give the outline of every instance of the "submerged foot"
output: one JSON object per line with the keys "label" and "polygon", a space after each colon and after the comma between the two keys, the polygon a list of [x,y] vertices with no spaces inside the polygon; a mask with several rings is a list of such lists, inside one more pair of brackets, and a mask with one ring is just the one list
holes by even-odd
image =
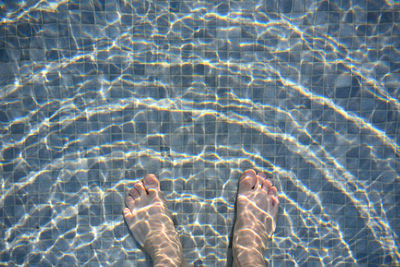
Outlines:
{"label": "submerged foot", "polygon": [[175,228],[162,193],[160,190],[160,184],[157,178],[152,174],[147,174],[141,181],[137,182],[131,190],[126,198],[126,207],[123,211],[125,220],[135,239],[140,243],[153,259],[154,266],[183,266],[183,255],[182,246],[177,232]]}
{"label": "submerged foot", "polygon": [[263,173],[256,174],[254,170],[246,170],[243,174],[239,182],[239,186],[237,198],[237,212],[233,235],[233,251],[234,259],[233,266],[265,266],[263,253],[266,248],[266,243],[276,229],[276,222],[279,204],[279,200],[277,196],[277,191],[265,174]]}

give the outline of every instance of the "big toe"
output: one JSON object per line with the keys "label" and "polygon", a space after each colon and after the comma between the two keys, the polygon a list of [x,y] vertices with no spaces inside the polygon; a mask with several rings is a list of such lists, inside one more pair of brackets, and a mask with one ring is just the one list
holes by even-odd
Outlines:
{"label": "big toe", "polygon": [[134,186],[138,194],[138,197],[146,195],[146,191],[142,182],[138,181],[140,182],[137,182]]}
{"label": "big toe", "polygon": [[238,189],[239,194],[247,192],[253,189],[257,182],[257,178],[256,174],[254,170],[250,169],[251,170],[246,170],[240,178],[239,185],[239,191]]}
{"label": "big toe", "polygon": [[140,195],[139,194],[139,193],[135,187],[134,187],[129,191],[129,194],[132,198],[133,200],[138,199]]}
{"label": "big toe", "polygon": [[149,194],[152,193],[156,193],[154,192],[160,191],[160,185],[159,181],[155,175],[153,174],[147,174],[143,179],[143,184],[146,190]]}

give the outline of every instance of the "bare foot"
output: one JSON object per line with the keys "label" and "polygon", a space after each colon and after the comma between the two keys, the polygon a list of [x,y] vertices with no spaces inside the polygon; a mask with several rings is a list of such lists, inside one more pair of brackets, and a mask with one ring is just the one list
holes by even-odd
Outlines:
{"label": "bare foot", "polygon": [[134,237],[144,248],[151,256],[153,260],[154,266],[183,266],[183,252],[181,243],[177,232],[175,228],[162,193],[160,190],[160,184],[157,178],[152,174],[147,174],[141,181],[137,182],[131,190],[126,198],[126,207],[123,211],[125,220]]}
{"label": "bare foot", "polygon": [[233,255],[234,259],[233,266],[265,266],[265,263],[263,254],[266,248],[266,243],[276,229],[276,222],[279,204],[279,200],[277,196],[277,190],[263,172],[256,175],[254,170],[246,170],[240,179],[237,200],[237,212],[233,236]]}

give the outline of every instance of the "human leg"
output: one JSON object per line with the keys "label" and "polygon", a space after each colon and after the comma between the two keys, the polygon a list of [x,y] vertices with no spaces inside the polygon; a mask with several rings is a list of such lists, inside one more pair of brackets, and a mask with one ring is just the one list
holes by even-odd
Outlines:
{"label": "human leg", "polygon": [[153,260],[154,266],[185,266],[183,256],[183,251],[179,236],[176,230],[162,193],[160,189],[160,184],[157,178],[152,174],[147,174],[141,181],[137,182],[131,190],[126,198],[126,207],[123,211],[125,220],[134,237],[144,248],[147,253],[149,253]]}
{"label": "human leg", "polygon": [[263,173],[256,174],[254,170],[246,170],[240,178],[237,199],[237,214],[235,222],[233,237],[233,267],[244,266],[265,266],[265,263],[263,254],[266,248],[267,241],[275,230],[279,204],[279,200],[277,196],[277,191],[265,174]]}

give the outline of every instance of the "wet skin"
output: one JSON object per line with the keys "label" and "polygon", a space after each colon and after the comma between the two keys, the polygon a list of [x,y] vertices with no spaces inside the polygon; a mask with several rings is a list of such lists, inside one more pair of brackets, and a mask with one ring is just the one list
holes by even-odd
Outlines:
{"label": "wet skin", "polygon": [[[263,255],[267,241],[275,230],[279,203],[276,189],[264,173],[257,173],[253,170],[246,170],[240,178],[237,199],[237,209],[233,237],[233,266],[266,266]],[[152,174],[148,174],[131,189],[126,199],[126,207],[123,211],[125,220],[134,237],[152,257],[154,266],[186,266],[183,256],[182,246],[161,190],[159,180]]]}

